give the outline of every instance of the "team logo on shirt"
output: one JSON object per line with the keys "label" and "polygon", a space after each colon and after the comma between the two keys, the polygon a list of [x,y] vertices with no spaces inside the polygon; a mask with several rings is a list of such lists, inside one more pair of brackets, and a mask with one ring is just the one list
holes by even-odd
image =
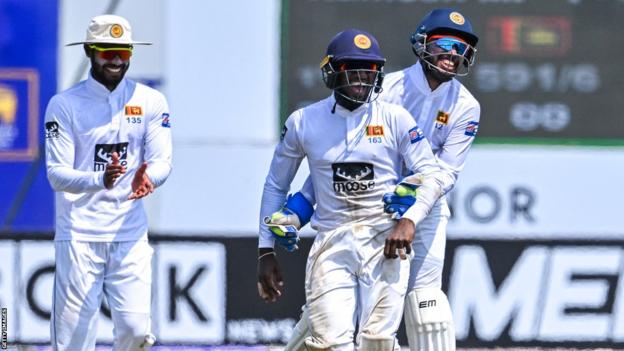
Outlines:
{"label": "team logo on shirt", "polygon": [[445,112],[440,110],[441,111],[438,111],[436,118],[436,123],[447,125],[448,123],[449,118],[449,114]]}
{"label": "team logo on shirt", "polygon": [[140,106],[131,106],[127,105],[126,107],[125,105],[125,114],[129,116],[139,116],[143,115],[142,107]]}
{"label": "team logo on shirt", "polygon": [[48,139],[57,139],[59,136],[59,127],[57,122],[53,121],[45,123],[45,127],[46,131],[45,136]]}
{"label": "team logo on shirt", "polygon": [[414,127],[408,131],[409,135],[410,142],[413,144],[420,141],[425,138],[423,131],[417,126]]}
{"label": "team logo on shirt", "polygon": [[284,125],[281,132],[280,137],[280,141],[283,141],[288,130],[288,128]]}
{"label": "team logo on shirt", "polygon": [[162,116],[162,127],[169,128],[170,128],[170,118],[169,113],[163,113]]}
{"label": "team logo on shirt", "polygon": [[127,162],[128,142],[112,144],[96,144],[95,148],[94,163],[94,171],[101,171],[105,170],[107,164],[112,163],[112,158],[111,154],[114,152],[117,152],[119,156],[119,160],[121,165],[126,166]]}
{"label": "team logo on shirt", "polygon": [[374,176],[374,167],[371,163],[351,162],[346,162],[342,163],[336,163],[332,164],[333,176],[333,185],[335,193],[350,194],[366,191],[373,190],[375,185]]}
{"label": "team logo on shirt", "polygon": [[479,122],[473,121],[469,121],[464,134],[467,136],[475,137],[477,135],[479,124]]}
{"label": "team logo on shirt", "polygon": [[381,125],[368,125],[366,129],[366,134],[368,137],[375,136],[383,136],[384,134],[383,126]]}

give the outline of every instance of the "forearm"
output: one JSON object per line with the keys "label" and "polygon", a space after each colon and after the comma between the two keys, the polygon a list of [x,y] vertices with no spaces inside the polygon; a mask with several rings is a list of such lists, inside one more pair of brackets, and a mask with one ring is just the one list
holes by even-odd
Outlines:
{"label": "forearm", "polygon": [[273,213],[280,209],[286,198],[287,191],[282,191],[271,186],[267,183],[264,187],[261,205],[259,227],[259,239],[258,248],[274,248],[274,239],[269,229],[265,224],[263,220],[264,218],[269,216]]}
{"label": "forearm", "polygon": [[154,186],[154,187],[158,187],[162,185],[166,181],[172,170],[172,166],[170,161],[165,161],[149,162],[148,160],[148,166],[146,171],[147,175]]}
{"label": "forearm", "polygon": [[411,220],[414,224],[414,226],[418,225],[429,213],[436,202],[442,194],[442,175],[439,171],[424,177],[422,185],[418,189],[416,201],[405,213],[402,217]]}
{"label": "forearm", "polygon": [[457,180],[458,175],[459,171],[451,168],[447,168],[445,164],[440,163],[441,170],[440,174],[442,194],[445,194],[452,190]]}
{"label": "forearm", "polygon": [[103,177],[104,172],[79,171],[68,167],[57,166],[55,167],[48,167],[47,172],[48,178],[53,189],[59,192],[66,192],[78,194],[78,193],[93,192],[105,189]]}

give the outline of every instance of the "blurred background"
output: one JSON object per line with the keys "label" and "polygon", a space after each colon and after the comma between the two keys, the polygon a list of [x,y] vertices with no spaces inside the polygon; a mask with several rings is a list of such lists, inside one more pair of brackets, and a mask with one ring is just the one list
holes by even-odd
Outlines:
{"label": "blurred background", "polygon": [[[159,89],[168,97],[174,141],[174,169],[167,183],[146,199],[154,249],[153,326],[161,350],[278,350],[288,339],[304,302],[303,284],[305,260],[314,233],[306,228],[300,251],[291,254],[279,249],[286,287],[278,303],[266,304],[257,297],[255,270],[259,205],[264,181],[283,120],[295,109],[330,95],[322,83],[318,65],[332,36],[351,26],[373,32],[387,58],[386,73],[415,63],[408,39],[423,16],[435,7],[455,7],[471,20],[480,39],[476,64],[462,81],[482,104],[480,132],[450,200],[453,214],[449,227],[443,286],[452,305],[459,348],[622,348],[624,344],[624,165],[624,122],[620,108],[624,78],[622,67],[624,0],[305,0],[0,0],[0,304],[3,320],[2,345],[25,350],[47,350],[53,273],[54,202],[45,174],[43,118],[49,97],[85,78],[89,68],[81,46],[65,47],[66,43],[82,40],[91,17],[109,12],[126,17],[132,24],[135,39],[155,42],[153,46],[136,48],[127,76]],[[100,317],[99,336],[103,351],[112,340],[112,324],[105,304]],[[308,171],[304,164],[292,187],[297,191]],[[406,344],[402,329],[399,340]]]}

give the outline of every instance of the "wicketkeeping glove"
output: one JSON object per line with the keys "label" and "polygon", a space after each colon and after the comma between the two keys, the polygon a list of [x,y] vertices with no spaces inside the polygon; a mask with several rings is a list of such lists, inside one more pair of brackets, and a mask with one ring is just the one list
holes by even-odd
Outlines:
{"label": "wicketkeeping glove", "polygon": [[309,222],[314,210],[313,207],[299,191],[293,195],[289,195],[283,207],[278,211],[274,213],[269,217],[265,217],[263,221],[271,231],[276,242],[290,252],[299,249],[297,245],[299,241],[298,230]]}
{"label": "wicketkeeping glove", "polygon": [[383,196],[384,208],[384,212],[392,214],[394,219],[400,219],[404,214],[416,201],[418,188],[422,183],[422,177],[419,173],[405,178],[397,185],[393,193],[385,193]]}

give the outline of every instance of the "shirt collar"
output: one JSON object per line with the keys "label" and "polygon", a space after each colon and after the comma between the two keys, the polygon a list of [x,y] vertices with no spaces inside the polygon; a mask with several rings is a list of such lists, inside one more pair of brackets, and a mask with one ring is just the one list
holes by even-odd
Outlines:
{"label": "shirt collar", "polygon": [[430,87],[423,71],[423,67],[419,59],[417,63],[408,68],[407,73],[408,78],[416,88],[425,94],[436,95],[440,95],[445,93],[450,87],[454,79],[452,79],[439,85],[438,88],[432,91]]}
{"label": "shirt collar", "polygon": [[[333,113],[339,116],[344,117],[350,117],[354,116],[363,115],[368,109],[370,103],[365,103],[359,106],[359,107],[352,111],[349,110],[336,103],[336,100],[333,91],[329,98],[327,98],[327,105],[330,112],[334,111]],[[335,111],[334,109],[335,106]]]}
{"label": "shirt collar", "polygon": [[126,84],[126,79],[124,76],[117,86],[112,92],[107,89],[104,85],[99,82],[92,76],[91,72],[89,72],[88,77],[86,83],[87,88],[96,96],[104,98],[111,96],[116,96],[122,93],[125,88]]}

